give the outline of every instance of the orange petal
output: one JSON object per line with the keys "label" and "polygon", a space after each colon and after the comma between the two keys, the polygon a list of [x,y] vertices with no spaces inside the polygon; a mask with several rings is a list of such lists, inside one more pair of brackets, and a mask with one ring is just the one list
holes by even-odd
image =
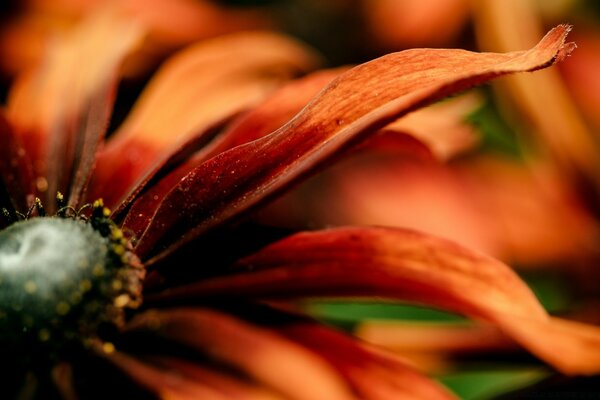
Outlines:
{"label": "orange petal", "polygon": [[[126,59],[123,70],[125,76],[139,75],[158,63],[165,55],[187,44],[200,40],[236,31],[269,27],[271,24],[267,15],[256,8],[223,6],[209,0],[124,0],[111,3],[130,19],[137,21],[145,26],[148,32],[141,46]],[[43,57],[44,47],[56,34],[60,34],[79,21],[98,12],[107,3],[102,0],[28,0],[21,14],[0,29],[0,68],[12,75],[37,62]]]}
{"label": "orange petal", "polygon": [[129,329],[149,330],[164,337],[180,342],[204,353],[211,358],[237,369],[288,397],[296,399],[349,399],[353,398],[341,377],[322,360],[310,352],[268,330],[253,326],[227,315],[206,309],[177,308],[161,311],[149,311],[135,317],[131,323]]}
{"label": "orange petal", "polygon": [[[150,251],[159,252],[165,248],[151,263],[158,261],[166,255],[204,232],[237,216],[284,189],[345,149],[405,114],[449,94],[507,73],[536,70],[547,66],[569,54],[574,45],[563,43],[570,27],[561,25],[548,33],[537,46],[530,50],[504,54],[483,53],[479,54],[460,50],[442,50],[420,49],[391,54],[354,68],[335,80],[314,99],[300,114],[279,130],[263,138],[220,154],[194,170],[175,187],[164,200],[138,243],[137,250],[144,258]],[[159,239],[172,238],[159,245]]]}
{"label": "orange petal", "polygon": [[[583,176],[587,184],[592,183],[597,194],[600,189],[600,159],[598,155],[599,148],[593,136],[586,126],[568,93],[557,71],[546,71],[533,77],[512,77],[504,81],[501,87],[522,117],[525,123],[531,125],[523,130],[532,132],[539,140],[540,145],[547,148],[557,164],[561,167],[568,180],[575,180],[577,185]],[[485,0],[474,3],[476,29],[481,48],[488,51],[510,51],[530,46],[542,31],[542,23],[534,1],[508,0]]]}
{"label": "orange petal", "polygon": [[[371,159],[365,158],[352,158],[336,166],[323,176],[324,183],[324,198],[316,201],[312,209],[316,216],[312,217],[321,227],[327,224],[342,225],[371,225],[395,226],[413,229],[434,235],[447,238],[465,246],[499,257],[501,247],[497,242],[491,219],[480,211],[466,185],[450,166],[432,162],[414,162],[403,159],[385,158]],[[485,181],[486,186],[491,179]]]}
{"label": "orange petal", "polygon": [[279,241],[240,261],[240,267],[255,271],[202,281],[178,288],[168,289],[161,293],[147,296],[148,301],[182,299],[191,296],[205,297],[226,294],[266,298],[275,297],[355,295],[393,297],[399,297],[492,321],[496,313],[523,315],[545,319],[546,314],[532,293],[509,267],[491,258],[465,249],[451,242],[413,231],[397,228],[356,228],[348,227],[296,234]]}
{"label": "orange petal", "polygon": [[[140,39],[142,31],[137,24],[125,21],[110,8],[96,14],[63,37],[57,40],[49,50],[47,56],[38,67],[20,77],[10,92],[7,115],[15,127],[32,161],[37,183],[37,189],[42,195],[47,207],[52,210],[57,189],[69,195],[69,203],[76,205],[91,172],[95,152],[107,126],[114,97],[115,80],[118,69],[124,57]],[[85,69],[81,64],[85,59]]]}
{"label": "orange petal", "polygon": [[276,327],[278,331],[316,352],[326,359],[339,370],[353,387],[361,399],[398,399],[402,398],[419,399],[454,399],[452,395],[438,383],[419,373],[396,358],[367,347],[355,340],[324,326],[314,323],[299,323],[286,324]]}
{"label": "orange petal", "polygon": [[123,353],[114,351],[107,353],[101,349],[97,349],[97,353],[111,362],[126,374],[141,387],[149,391],[154,393],[157,397],[178,400],[194,400],[198,399],[217,400],[225,400],[230,398],[216,389],[204,384],[187,379],[175,372],[156,367]]}
{"label": "orange petal", "polygon": [[362,11],[367,21],[367,28],[373,37],[373,45],[388,49],[397,50],[409,47],[436,47],[445,46],[455,43],[466,23],[469,16],[469,2],[465,0],[434,0],[408,1],[386,0],[366,0],[362,2]]}
{"label": "orange petal", "polygon": [[192,157],[149,188],[135,203],[131,208],[123,224],[126,229],[132,232],[137,236],[141,235],[157,207],[171,189],[190,171],[212,157],[231,148],[259,138],[275,130],[283,125],[305,106],[310,100],[315,95],[335,77],[341,73],[343,69],[337,69],[317,72],[283,85],[250,111],[244,114],[231,124],[220,136],[196,153]]}
{"label": "orange petal", "polygon": [[499,327],[509,336],[522,345],[534,354],[552,365],[563,373],[573,375],[592,375],[600,373],[600,327],[592,325],[552,317],[544,320],[519,316],[499,315],[502,319]]}
{"label": "orange petal", "polygon": [[427,145],[440,160],[447,160],[474,147],[478,141],[478,137],[473,126],[466,122],[466,116],[481,105],[481,98],[474,93],[469,93],[419,110],[404,117],[387,126],[386,130],[412,135]]}
{"label": "orange petal", "polygon": [[452,353],[472,353],[484,351],[515,349],[515,344],[499,332],[497,328],[487,325],[483,325],[435,323],[423,323],[388,321],[367,321],[359,323],[355,331],[356,335],[369,342],[399,352],[429,352]]}
{"label": "orange petal", "polygon": [[150,28],[150,40],[160,51],[160,46],[172,47],[179,46],[195,41],[225,34],[229,32],[245,30],[269,25],[267,18],[258,11],[248,7],[229,7],[220,5],[214,1],[202,0],[126,0],[123,6],[130,14],[139,19]]}
{"label": "orange petal", "polygon": [[228,375],[216,368],[212,368],[200,365],[200,364],[172,357],[166,357],[151,357],[152,362],[160,366],[177,372],[181,374],[186,378],[194,382],[201,383],[214,388],[228,398],[243,400],[283,400],[283,397],[267,389],[245,381],[245,377],[241,379],[232,375]]}
{"label": "orange petal", "polygon": [[[146,297],[146,301],[168,301],[226,295],[257,298],[276,298],[358,296],[393,298],[424,304],[460,313],[492,323],[530,351],[563,372],[584,374],[600,372],[600,328],[549,318],[533,294],[509,267],[491,258],[462,248],[453,243],[407,230],[386,228],[340,228],[323,231],[300,233],[279,241],[240,261],[240,266],[248,272],[229,275],[171,289]],[[555,342],[564,342],[569,353],[555,353]],[[540,339],[548,332],[548,340]]]}
{"label": "orange petal", "polygon": [[102,196],[109,207],[113,207],[123,200],[129,192],[183,144],[192,139],[199,141],[198,135],[207,135],[207,128],[249,107],[290,76],[314,67],[316,59],[309,50],[293,40],[272,33],[246,32],[200,43],[179,53],[164,64],[143,93],[125,122],[111,138],[99,156],[97,172],[92,183],[90,198]]}
{"label": "orange petal", "polygon": [[584,259],[597,251],[599,237],[598,228],[594,219],[586,210],[585,205],[559,173],[541,162],[532,159],[525,165],[493,157],[481,157],[459,166],[455,171],[463,186],[464,194],[472,208],[479,211],[480,218],[479,225],[493,237],[498,257],[526,266],[545,265]]}
{"label": "orange petal", "polygon": [[[299,210],[302,219],[311,221],[315,226],[346,225],[378,225],[407,227],[446,238],[510,262],[529,267],[580,259],[594,253],[598,242],[598,231],[595,220],[588,214],[582,201],[575,195],[558,174],[537,160],[531,160],[528,164],[492,155],[464,159],[454,164],[446,165],[380,156],[376,159],[365,157],[354,157],[340,163],[325,173],[294,197],[290,196],[274,210],[270,210],[277,222],[290,220],[290,208]],[[314,188],[320,188],[315,195]]]}
{"label": "orange petal", "polygon": [[600,65],[600,33],[595,25],[591,27],[583,28],[579,27],[576,41],[579,45],[577,56],[572,58],[569,63],[564,63],[561,68],[562,76],[576,101],[578,106],[595,128],[596,138],[600,133],[600,113],[597,112],[600,107],[600,76],[597,72]]}
{"label": "orange petal", "polygon": [[487,355],[491,355],[500,353],[504,355],[519,349],[515,342],[511,340],[498,329],[490,325],[474,324],[425,323],[390,321],[392,320],[378,321],[361,321],[355,329],[355,334],[365,341],[390,350],[408,360],[420,370],[437,373],[448,371],[452,366],[453,357],[481,355],[480,360]]}
{"label": "orange petal", "polygon": [[75,386],[73,380],[73,370],[72,365],[62,362],[53,367],[52,372],[52,379],[55,386],[63,399],[76,399],[77,397]]}

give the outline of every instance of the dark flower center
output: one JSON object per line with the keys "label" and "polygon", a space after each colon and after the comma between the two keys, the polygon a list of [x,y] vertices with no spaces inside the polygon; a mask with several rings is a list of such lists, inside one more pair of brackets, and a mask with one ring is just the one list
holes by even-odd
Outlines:
{"label": "dark flower center", "polygon": [[21,363],[36,364],[56,361],[73,349],[99,337],[103,329],[113,329],[123,323],[126,309],[139,306],[143,271],[136,256],[128,249],[128,244],[117,227],[101,213],[86,219],[75,218],[41,217],[17,222],[0,232],[0,353]]}

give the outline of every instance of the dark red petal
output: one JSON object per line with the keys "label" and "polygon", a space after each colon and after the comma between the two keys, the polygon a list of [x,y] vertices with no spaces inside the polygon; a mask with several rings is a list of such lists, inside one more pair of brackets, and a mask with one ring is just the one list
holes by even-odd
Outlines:
{"label": "dark red petal", "polygon": [[218,138],[196,154],[190,159],[163,178],[149,189],[137,200],[128,213],[123,225],[129,231],[133,232],[136,236],[140,236],[148,224],[157,207],[172,188],[192,170],[210,158],[224,151],[241,144],[254,140],[272,132],[283,125],[297,113],[328,83],[342,72],[342,69],[334,69],[315,73],[286,84],[267,97],[267,99],[240,118]]}
{"label": "dark red petal", "polygon": [[[58,189],[69,196],[68,203],[77,204],[92,171],[96,149],[106,129],[114,97],[115,77],[124,58],[141,37],[142,32],[138,25],[116,15],[115,10],[102,10],[92,16],[67,35],[54,42],[42,63],[29,73],[21,75],[11,90],[7,115],[17,131],[32,161],[38,190],[48,209],[54,210],[54,197]],[[80,64],[85,60],[85,68]]]}
{"label": "dark red petal", "polygon": [[197,399],[218,400],[226,400],[227,398],[223,393],[208,385],[190,380],[183,377],[176,371],[171,371],[162,369],[123,353],[115,351],[106,352],[101,349],[97,349],[98,354],[106,358],[127,375],[137,384],[141,387],[153,393],[159,398],[164,398],[180,400],[193,400]]}
{"label": "dark red petal", "polygon": [[148,226],[137,247],[142,256],[159,253],[152,263],[206,231],[242,213],[280,191],[296,180],[306,175],[341,151],[403,115],[442,97],[471,86],[508,73],[535,70],[548,66],[569,54],[574,45],[563,43],[570,27],[560,25],[548,33],[537,46],[530,50],[503,54],[475,53],[459,50],[443,50],[421,49],[392,54],[354,68],[334,81],[311,102],[299,115],[273,134],[220,154],[189,173],[165,198]]}
{"label": "dark red petal", "polygon": [[0,147],[0,180],[6,189],[10,204],[6,204],[6,207],[11,207],[21,212],[25,212],[32,202],[35,191],[31,162],[19,138],[15,134],[12,127],[6,119],[4,113],[0,110],[0,143],[3,143]]}
{"label": "dark red petal", "polygon": [[214,39],[196,44],[175,55],[164,64],[144,91],[127,119],[115,134],[110,138],[98,159],[98,169],[93,181],[91,197],[101,196],[111,208],[127,197],[128,193],[144,180],[147,174],[158,167],[185,143],[207,133],[207,128],[253,105],[289,77],[313,68],[317,60],[310,50],[293,40],[273,33],[259,32],[243,32]]}

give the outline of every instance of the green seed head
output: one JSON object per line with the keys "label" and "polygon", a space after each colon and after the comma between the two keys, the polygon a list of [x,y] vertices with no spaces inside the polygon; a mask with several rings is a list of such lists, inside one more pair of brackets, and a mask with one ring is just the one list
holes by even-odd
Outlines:
{"label": "green seed head", "polygon": [[0,232],[0,350],[4,355],[26,363],[39,364],[63,358],[68,351],[98,336],[103,327],[119,325],[123,322],[125,308],[138,306],[140,299],[140,288],[143,275],[137,258],[129,250],[120,230],[110,223],[99,223],[97,219],[89,223],[77,219],[50,217],[43,217],[18,222]]}

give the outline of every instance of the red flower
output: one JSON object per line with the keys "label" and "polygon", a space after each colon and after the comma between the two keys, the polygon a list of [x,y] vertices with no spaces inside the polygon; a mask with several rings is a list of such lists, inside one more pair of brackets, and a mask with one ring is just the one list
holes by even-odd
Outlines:
{"label": "red flower", "polygon": [[[164,65],[119,130],[102,143],[112,102],[117,66],[140,36],[139,28],[108,15],[101,15],[58,43],[40,67],[15,83],[1,124],[0,172],[6,228],[0,232],[0,338],[11,395],[72,398],[141,397],[145,395],[175,398],[449,398],[449,392],[399,360],[316,322],[294,307],[294,299],[319,296],[361,296],[412,301],[457,312],[493,324],[542,359],[565,373],[596,373],[600,368],[599,329],[549,317],[523,282],[506,265],[446,241],[404,229],[352,227],[284,235],[243,217],[401,116],[452,93],[505,74],[543,68],[568,55],[574,45],[563,43],[569,27],[557,26],[532,50],[502,54],[423,49],[391,54],[349,70],[322,71],[286,84],[258,102],[283,79],[313,66],[315,58],[296,42],[266,33],[228,37],[189,48]],[[110,214],[100,201],[85,205],[99,196],[116,211]],[[57,190],[67,195],[55,201]]]}

